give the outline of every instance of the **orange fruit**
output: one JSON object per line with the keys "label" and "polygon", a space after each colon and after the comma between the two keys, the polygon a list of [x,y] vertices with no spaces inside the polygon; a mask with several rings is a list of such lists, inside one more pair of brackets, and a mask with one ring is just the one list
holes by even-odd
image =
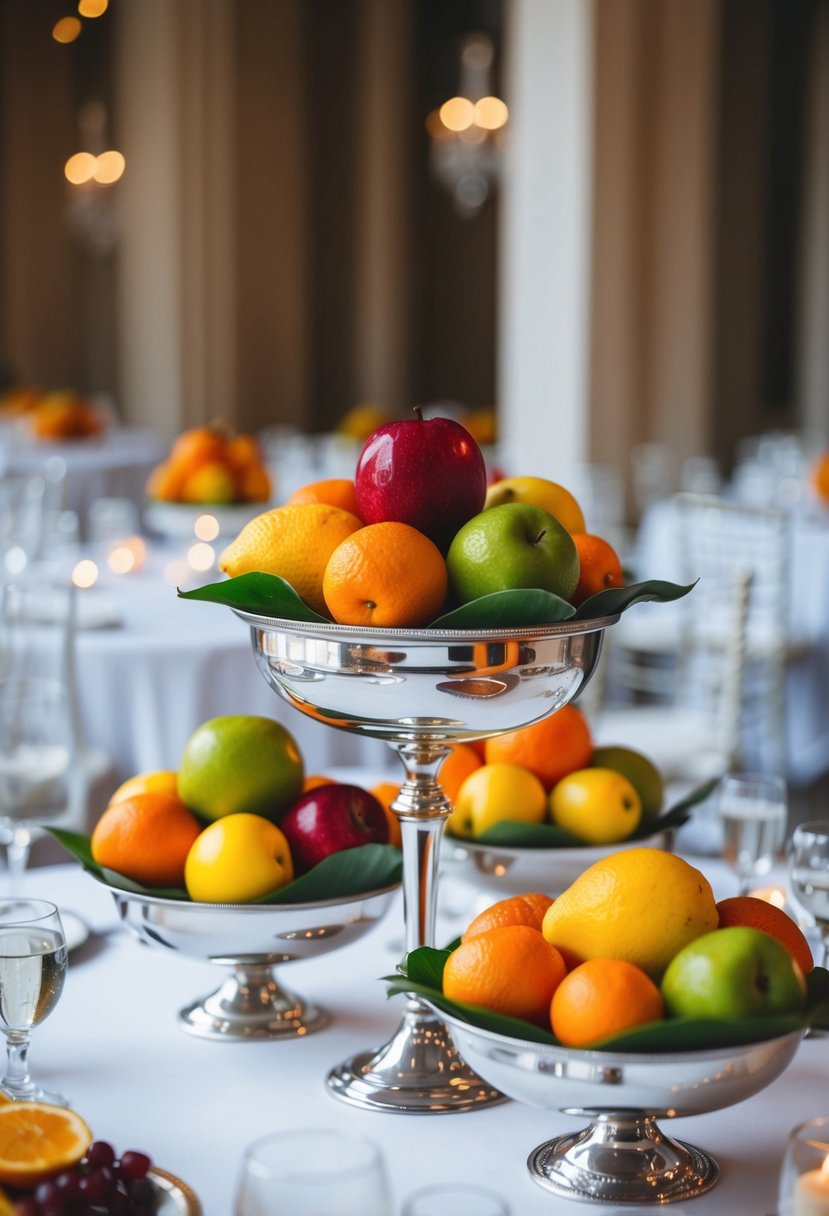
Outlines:
{"label": "orange fruit", "polygon": [[363,526],[361,520],[340,508],[318,503],[286,505],[264,512],[248,522],[220,556],[220,568],[232,577],[255,570],[282,576],[317,613],[326,614],[326,606],[323,594],[323,575],[330,556],[343,540]]}
{"label": "orange fruit", "polygon": [[182,887],[184,883],[184,866],[189,849],[202,830],[202,825],[184,803],[174,794],[147,791],[107,807],[95,826],[91,838],[91,853],[97,863],[147,886],[156,887]]}
{"label": "orange fruit", "polygon": [[145,492],[149,498],[164,501],[175,501],[179,499],[184,479],[181,469],[169,460],[160,464],[153,469],[146,483]]}
{"label": "orange fruit", "polygon": [[474,749],[465,744],[454,744],[451,754],[444,759],[439,771],[439,781],[449,801],[455,806],[460,788],[467,777],[474,771],[483,766],[483,760]]}
{"label": "orange fruit", "polygon": [[446,998],[548,1026],[550,1002],[556,989],[565,977],[566,969],[561,954],[546,941],[538,930],[527,925],[515,924],[492,928],[461,943],[448,957],[443,974],[443,991]]}
{"label": "orange fruit", "polygon": [[336,784],[335,779],[319,774],[309,774],[304,778],[302,790],[303,794],[324,785]]}
{"label": "orange fruit", "polygon": [[578,553],[580,564],[579,579],[575,590],[571,597],[571,602],[576,606],[597,592],[613,587],[621,587],[623,583],[623,573],[620,560],[614,548],[601,537],[587,533],[577,533],[572,537]]}
{"label": "orange fruit", "polygon": [[109,806],[138,794],[150,792],[159,792],[177,795],[177,772],[170,770],[157,770],[138,774],[124,781],[114,792],[109,799]]}
{"label": "orange fruit", "polygon": [[829,504],[829,449],[820,455],[813,463],[810,470],[810,481],[816,494],[825,504]]}
{"label": "orange fruit", "polygon": [[271,498],[273,486],[270,476],[264,467],[252,466],[236,474],[236,482],[238,489],[238,499],[247,502],[266,502]]}
{"label": "orange fruit", "polygon": [[232,471],[223,460],[212,460],[201,465],[186,475],[182,484],[180,498],[185,502],[196,504],[227,504],[235,501],[237,497],[236,482]]}
{"label": "orange fruit", "polygon": [[466,740],[464,745],[472,749],[481,759],[482,763],[485,762],[485,749],[487,740],[483,739],[476,739],[472,740]]}
{"label": "orange fruit", "polygon": [[181,433],[172,446],[169,458],[180,471],[183,477],[205,464],[223,460],[225,449],[225,440],[223,434],[211,427],[204,426],[189,429]]}
{"label": "orange fruit", "polygon": [[39,1102],[13,1102],[0,1106],[0,1182],[18,1187],[31,1187],[55,1173],[70,1168],[79,1162],[93,1141],[92,1132],[80,1115],[70,1109]]}
{"label": "orange fruit", "polygon": [[328,559],[323,579],[323,594],[329,611],[337,623],[370,627],[411,628],[426,625],[439,614],[446,596],[448,575],[445,561],[437,546],[421,532],[407,524],[395,521],[385,521],[363,527],[343,541]]}
{"label": "orange fruit", "polygon": [[766,933],[781,942],[796,961],[805,976],[813,969],[815,964],[811,946],[795,921],[782,909],[762,899],[751,896],[735,896],[720,900],[716,906],[719,917],[719,927],[740,926],[751,927]]}
{"label": "orange fruit", "polygon": [[397,815],[391,808],[391,803],[399,794],[400,786],[393,782],[382,782],[370,788],[370,792],[378,799],[385,812],[389,827],[389,843],[399,848],[402,844],[402,837],[400,823]]}
{"label": "orange fruit", "polygon": [[330,478],[303,485],[294,491],[287,500],[287,504],[322,503],[338,507],[360,517],[360,512],[356,496],[354,480],[345,478]]}
{"label": "orange fruit", "polygon": [[507,762],[526,767],[538,777],[547,792],[562,778],[571,772],[588,767],[593,751],[593,741],[589,725],[582,711],[572,705],[566,705],[538,723],[486,740],[485,751],[487,763]]}
{"label": "orange fruit", "polygon": [[563,1046],[585,1047],[635,1026],[659,1020],[664,1016],[663,1000],[657,985],[641,968],[625,960],[616,958],[596,958],[580,964],[564,978],[552,997],[550,1012],[550,1023],[554,1034]]}
{"label": "orange fruit", "polygon": [[465,941],[491,929],[505,925],[525,925],[540,931],[544,916],[548,907],[552,904],[553,898],[547,895],[533,892],[505,898],[488,907],[473,919],[462,934],[461,941]]}
{"label": "orange fruit", "polygon": [[232,436],[225,442],[224,457],[234,471],[240,473],[250,469],[262,468],[262,453],[258,442],[252,435],[240,433]]}

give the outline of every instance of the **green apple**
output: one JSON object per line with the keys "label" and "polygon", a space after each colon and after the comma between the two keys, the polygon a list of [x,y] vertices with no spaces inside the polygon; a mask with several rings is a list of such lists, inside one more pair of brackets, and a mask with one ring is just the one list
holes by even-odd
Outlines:
{"label": "green apple", "polygon": [[636,750],[622,746],[601,746],[595,748],[591,760],[591,766],[612,769],[626,777],[638,794],[642,805],[642,823],[645,824],[656,819],[662,809],[664,797],[664,784],[662,775],[650,759]]}
{"label": "green apple", "polygon": [[451,586],[458,603],[464,603],[495,592],[516,588],[538,588],[552,592],[567,600],[575,591],[579,575],[579,557],[572,537],[558,520],[541,508],[528,504],[515,502],[489,508],[469,520],[454,536],[447,554],[447,564]]}
{"label": "green apple", "polygon": [[245,903],[272,893],[291,881],[293,874],[292,858],[287,840],[281,829],[269,820],[257,815],[240,813],[228,815],[212,823],[200,833],[189,850],[185,865],[185,884],[191,899],[200,902],[223,903]]}
{"label": "green apple", "polygon": [[759,930],[745,926],[732,926],[714,930],[694,939],[674,956],[664,973],[661,988],[668,1016],[730,1020],[801,1012],[804,1006],[806,990],[803,974],[789,952],[778,940]]}
{"label": "green apple", "polygon": [[244,812],[263,816],[276,822],[301,794],[304,780],[304,766],[297,743],[289,731],[274,719],[251,715],[228,715],[211,719],[198,727],[186,744],[178,770],[178,795],[188,807],[203,818],[213,821],[230,814]]}

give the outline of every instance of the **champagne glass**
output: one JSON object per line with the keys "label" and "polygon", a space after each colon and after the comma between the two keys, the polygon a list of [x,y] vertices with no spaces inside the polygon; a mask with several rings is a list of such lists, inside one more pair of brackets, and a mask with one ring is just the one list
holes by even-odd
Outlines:
{"label": "champagne glass", "polygon": [[823,966],[829,965],[829,820],[807,822],[796,827],[792,837],[789,868],[791,890],[800,905],[813,915],[821,937],[821,958],[817,961]]}
{"label": "champagne glass", "polygon": [[481,1187],[460,1183],[428,1186],[417,1191],[403,1204],[402,1216],[510,1216],[506,1201],[493,1191]]}
{"label": "champagne glass", "polygon": [[48,901],[36,899],[8,899],[0,905],[0,1027],[7,1040],[7,1062],[5,1074],[0,1081],[0,1089],[13,1100],[47,1102],[58,1105],[68,1105],[62,1096],[42,1089],[30,1077],[27,1060],[31,1028],[45,1020],[56,1004],[62,991],[67,963],[67,950],[63,928],[57,907]]}
{"label": "champagne glass", "polygon": [[382,1153],[374,1142],[359,1135],[332,1129],[295,1129],[266,1136],[250,1145],[244,1154],[236,1199],[235,1216],[393,1216],[391,1195]]}
{"label": "champagne glass", "polygon": [[71,751],[71,730],[68,691],[60,682],[46,678],[13,676],[0,680],[0,822],[7,846],[8,894],[17,897],[35,833],[32,822],[53,817],[65,809],[67,801],[67,780]]}
{"label": "champagne glass", "polygon": [[787,819],[787,798],[785,781],[779,775],[765,774],[733,773],[723,777],[719,790],[718,809],[724,832],[723,855],[738,875],[740,896],[747,893],[753,880],[768,873],[772,867],[784,843]]}

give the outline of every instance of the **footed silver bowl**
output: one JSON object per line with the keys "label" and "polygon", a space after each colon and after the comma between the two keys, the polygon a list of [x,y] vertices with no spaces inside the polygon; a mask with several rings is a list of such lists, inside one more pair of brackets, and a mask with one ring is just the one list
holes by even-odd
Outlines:
{"label": "footed silver bowl", "polygon": [[791,1062],[804,1032],[800,1030],[771,1040],[734,1047],[675,1053],[633,1053],[568,1049],[507,1037],[443,1014],[465,1059],[487,1080],[510,1097],[541,1108],[588,1117],[588,1126],[538,1145],[530,1154],[526,1165],[534,1181],[555,1194],[572,1199],[619,1204],[663,1204],[692,1198],[710,1189],[718,1179],[717,1163],[706,1151],[665,1135],[656,1120],[710,1112],[750,1098],[777,1078]]}
{"label": "footed silver bowl", "polygon": [[198,1037],[215,1040],[278,1039],[302,1037],[324,1027],[330,1020],[329,1013],[282,987],[275,977],[274,966],[319,956],[351,944],[371,929],[384,916],[399,885],[347,898],[301,904],[212,904],[153,897],[109,886],[121,920],[146,944],[171,950],[230,970],[219,989],[188,1004],[177,1014],[184,1030]]}
{"label": "footed silver bowl", "polygon": [[[405,953],[434,942],[440,838],[452,808],[438,781],[438,769],[455,742],[498,735],[535,723],[573,699],[587,683],[598,661],[603,633],[618,617],[512,629],[466,630],[377,630],[323,623],[302,623],[233,610],[249,625],[256,661],[269,684],[291,705],[317,721],[357,734],[385,740],[400,757],[406,777],[392,808],[399,818],[402,834]],[[359,1107],[405,1113],[448,1113],[476,1109],[505,1099],[503,1094],[462,1060],[442,1019],[416,996],[409,996],[399,1030],[387,1044],[347,1059],[328,1074],[330,1093]]]}

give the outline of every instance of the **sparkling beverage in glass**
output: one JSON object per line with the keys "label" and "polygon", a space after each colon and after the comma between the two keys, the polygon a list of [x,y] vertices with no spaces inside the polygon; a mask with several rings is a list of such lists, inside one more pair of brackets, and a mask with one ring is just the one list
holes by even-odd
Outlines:
{"label": "sparkling beverage in glass", "polygon": [[722,781],[718,803],[718,808],[724,834],[723,857],[737,872],[740,882],[740,894],[746,893],[752,880],[770,871],[785,841],[787,805],[785,784],[782,778],[772,775],[728,774]]}

